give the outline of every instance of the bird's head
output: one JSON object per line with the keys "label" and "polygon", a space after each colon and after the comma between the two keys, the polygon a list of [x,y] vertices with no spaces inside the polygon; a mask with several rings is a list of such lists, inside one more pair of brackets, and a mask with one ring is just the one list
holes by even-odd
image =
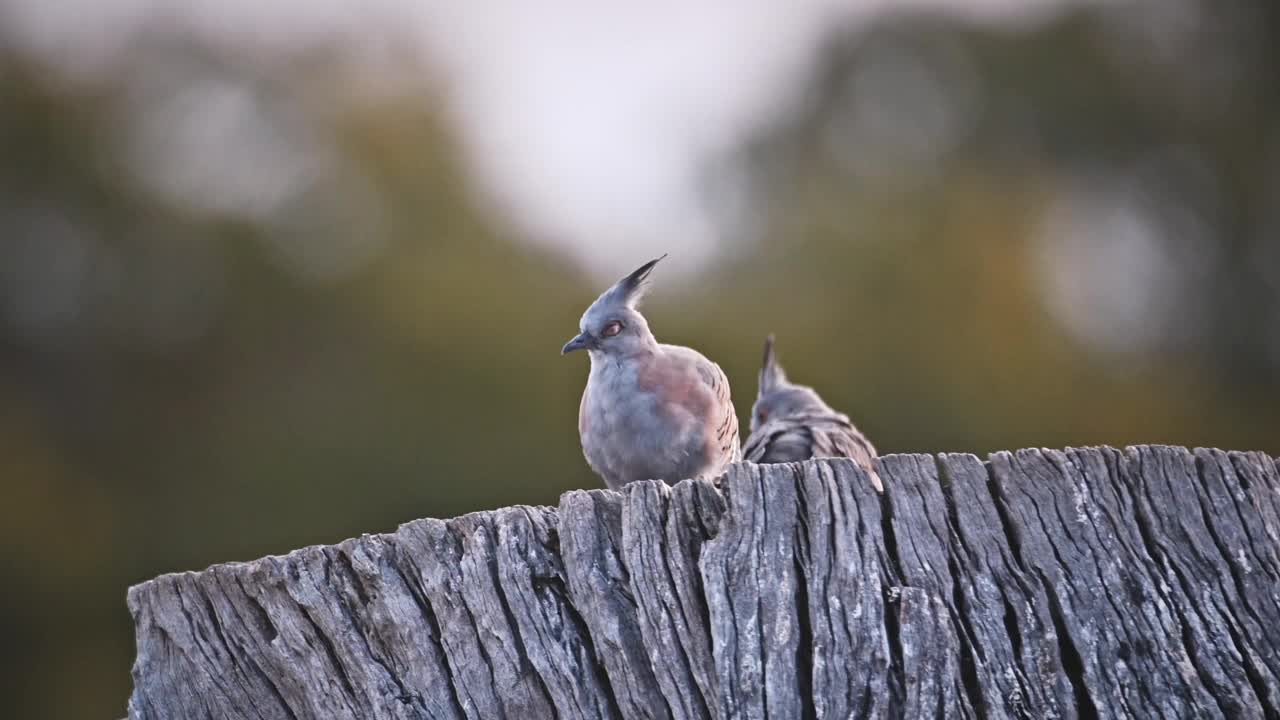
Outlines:
{"label": "bird's head", "polygon": [[788,380],[782,367],[778,364],[774,350],[774,338],[772,334],[765,340],[764,355],[759,375],[758,395],[753,407],[750,426],[753,432],[770,419],[783,418],[805,413],[829,410],[828,406],[812,388],[792,383]]}
{"label": "bird's head", "polygon": [[626,356],[652,349],[656,343],[645,319],[637,308],[648,287],[648,277],[655,265],[667,255],[662,256],[646,263],[616,283],[597,298],[588,308],[580,320],[580,333],[563,346],[562,354],[586,349],[593,355]]}

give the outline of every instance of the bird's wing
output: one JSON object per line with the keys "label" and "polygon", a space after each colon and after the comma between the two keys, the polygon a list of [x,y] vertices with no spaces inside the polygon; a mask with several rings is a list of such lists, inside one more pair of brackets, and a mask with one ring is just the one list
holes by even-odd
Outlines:
{"label": "bird's wing", "polygon": [[876,450],[845,416],[838,414],[805,415],[771,420],[761,425],[748,439],[742,452],[747,461],[765,464],[803,461],[811,458],[834,457],[846,457],[855,461],[868,475],[877,492],[883,492],[883,485],[875,466]]}
{"label": "bird's wing", "polygon": [[815,431],[814,457],[845,457],[853,459],[868,475],[877,492],[883,492],[883,485],[876,468],[875,459],[877,455],[876,449],[844,414],[825,417],[814,423]]}
{"label": "bird's wing", "polygon": [[714,424],[714,435],[717,457],[722,458],[725,463],[740,461],[741,457],[738,418],[732,402],[729,383],[727,377],[719,365],[699,355],[695,362],[696,369],[703,382],[710,390],[713,400],[710,414]]}
{"label": "bird's wing", "polygon": [[788,419],[776,419],[762,424],[748,439],[743,448],[743,456],[746,460],[762,464],[797,462],[813,457],[814,436],[808,425]]}
{"label": "bird's wing", "polygon": [[732,404],[728,380],[720,367],[690,348],[663,344],[661,353],[640,366],[637,375],[637,387],[653,404],[654,447],[646,454],[664,458],[683,477],[702,476],[720,472],[731,462],[740,457],[737,417]]}

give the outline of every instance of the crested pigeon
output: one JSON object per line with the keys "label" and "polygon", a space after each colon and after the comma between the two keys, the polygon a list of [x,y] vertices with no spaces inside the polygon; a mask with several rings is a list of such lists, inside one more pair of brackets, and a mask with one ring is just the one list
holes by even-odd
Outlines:
{"label": "crested pigeon", "polygon": [[853,459],[868,475],[877,492],[883,492],[882,482],[875,467],[876,450],[847,417],[828,406],[812,388],[791,383],[776,360],[773,347],[774,339],[771,334],[766,340],[757,396],[752,412],[751,433],[743,449],[744,459],[760,464],[795,462],[811,458],[846,457]]}
{"label": "crested pigeon", "polygon": [[587,349],[590,359],[590,370],[579,413],[579,431],[585,459],[611,490],[637,480],[658,479],[673,483],[689,478],[718,476],[731,463],[740,459],[738,422],[726,376],[719,366],[691,348],[658,343],[637,307],[648,286],[648,275],[663,256],[641,266],[600,295],[581,317],[578,334],[563,347],[562,354]]}

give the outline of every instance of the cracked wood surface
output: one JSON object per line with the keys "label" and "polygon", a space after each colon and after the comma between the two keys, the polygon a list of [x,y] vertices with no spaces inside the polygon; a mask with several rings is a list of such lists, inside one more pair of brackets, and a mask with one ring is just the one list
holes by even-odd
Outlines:
{"label": "cracked wood surface", "polygon": [[995,453],[986,463],[971,455],[895,455],[879,460],[886,493],[878,497],[858,467],[842,459],[773,466],[737,465],[719,482],[635,483],[620,491],[567,492],[557,507],[512,507],[448,520],[418,520],[395,531],[249,562],[159,577],[129,590],[138,648],[129,716],[135,720],[218,718],[512,718],[952,718],[1280,718],[1280,480],[1275,459],[1262,454],[1145,446]]}

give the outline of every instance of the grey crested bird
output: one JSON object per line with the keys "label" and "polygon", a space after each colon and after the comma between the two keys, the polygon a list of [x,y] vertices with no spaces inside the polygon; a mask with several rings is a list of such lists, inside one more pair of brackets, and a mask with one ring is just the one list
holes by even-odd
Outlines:
{"label": "grey crested bird", "polygon": [[771,334],[766,340],[762,365],[759,375],[758,395],[752,410],[751,433],[744,446],[743,455],[747,461],[763,464],[794,462],[812,458],[845,457],[853,459],[868,475],[877,492],[883,492],[883,485],[873,462],[877,455],[875,448],[844,414],[832,409],[812,388],[790,382],[775,356],[774,338]]}
{"label": "grey crested bird", "polygon": [[649,273],[665,255],[641,266],[600,295],[581,316],[579,334],[562,347],[562,354],[586,349],[590,359],[590,370],[579,411],[579,431],[584,454],[589,466],[614,490],[636,480],[657,479],[673,483],[690,478],[719,476],[730,463],[740,459],[738,422],[726,376],[720,367],[693,349],[657,342],[638,306],[648,286]]}

